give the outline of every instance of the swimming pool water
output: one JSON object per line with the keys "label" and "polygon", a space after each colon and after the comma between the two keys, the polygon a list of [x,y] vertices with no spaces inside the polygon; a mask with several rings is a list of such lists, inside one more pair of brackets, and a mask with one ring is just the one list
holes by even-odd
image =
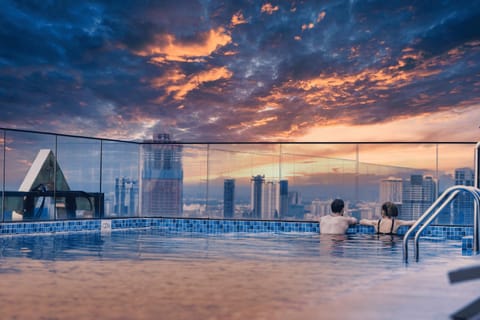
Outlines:
{"label": "swimming pool water", "polygon": [[116,231],[106,234],[97,232],[45,235],[0,237],[0,309],[4,319],[198,319],[443,319],[480,295],[479,283],[448,284],[447,271],[480,262],[479,256],[462,256],[461,245],[458,241],[420,241],[421,261],[405,264],[402,260],[402,237],[358,234],[340,235],[321,235],[314,233],[234,233],[216,234],[192,233],[171,233],[154,229]]}

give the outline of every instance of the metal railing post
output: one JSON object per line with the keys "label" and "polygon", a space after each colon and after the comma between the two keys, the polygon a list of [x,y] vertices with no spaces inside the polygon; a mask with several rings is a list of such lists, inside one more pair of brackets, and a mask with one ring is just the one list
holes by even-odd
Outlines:
{"label": "metal railing post", "polygon": [[435,201],[404,235],[403,242],[403,254],[404,262],[408,262],[408,239],[416,229],[415,239],[414,237],[415,255],[417,262],[419,257],[419,249],[418,244],[421,233],[438,215],[444,207],[453,201],[460,191],[468,192],[473,196],[474,202],[474,213],[473,236],[473,251],[478,254],[480,250],[479,216],[480,210],[480,189],[470,186],[457,185],[449,188]]}
{"label": "metal railing post", "polygon": [[[480,250],[480,245],[479,222],[480,224],[479,209],[480,203],[475,202],[474,208],[473,243],[473,249],[477,254]],[[480,142],[477,142],[475,149],[475,157],[474,155],[475,163],[475,175],[474,180],[475,178],[474,186],[478,195],[480,187]]]}
{"label": "metal railing post", "polygon": [[444,201],[443,202],[427,220],[418,230],[415,235],[414,240],[414,255],[417,262],[419,259],[419,238],[424,229],[428,226],[447,205],[450,204],[460,191],[461,190],[457,190],[452,192],[448,198]]}
{"label": "metal railing post", "polygon": [[476,145],[475,150],[475,157],[474,155],[475,161],[475,178],[474,187],[478,189],[480,189],[480,171],[479,173],[480,167],[480,143],[479,141]]}

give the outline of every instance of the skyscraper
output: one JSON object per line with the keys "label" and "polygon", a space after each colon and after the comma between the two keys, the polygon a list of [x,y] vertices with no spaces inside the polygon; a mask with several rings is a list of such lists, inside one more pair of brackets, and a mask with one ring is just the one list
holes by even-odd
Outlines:
{"label": "skyscraper", "polygon": [[436,183],[431,176],[411,175],[410,180],[403,180],[402,203],[402,209],[399,215],[401,219],[408,220],[415,220],[419,218],[431,205],[435,201],[437,192]]}
{"label": "skyscraper", "polygon": [[289,203],[288,192],[289,192],[288,187],[288,180],[280,180],[279,183],[279,191],[280,201],[278,213],[279,214],[278,218],[284,218],[288,216]]}
{"label": "skyscraper", "polygon": [[279,186],[278,182],[274,181],[266,181],[265,189],[262,214],[262,219],[266,219],[270,220],[278,218],[278,212],[280,204],[279,191]]}
{"label": "skyscraper", "polygon": [[147,216],[181,216],[183,212],[183,177],[182,154],[182,146],[174,143],[168,134],[159,134],[153,140],[145,141],[141,148],[142,171],[142,177],[140,186],[142,215]]}
{"label": "skyscraper", "polygon": [[264,195],[265,177],[264,175],[258,175],[251,178],[251,206],[250,204],[251,211],[251,218],[262,219],[263,207]]}
{"label": "skyscraper", "polygon": [[403,180],[400,178],[389,177],[388,179],[381,180],[380,185],[380,195],[379,199],[381,203],[387,202],[388,201],[396,203],[401,203],[402,201]]}
{"label": "skyscraper", "polygon": [[138,202],[138,181],[124,177],[120,178],[116,177],[115,180],[115,188],[114,209],[114,213],[120,216],[133,216],[138,214],[138,210],[137,206]]}
{"label": "skyscraper", "polygon": [[[472,195],[468,193],[462,192],[458,194],[453,203],[452,218],[452,224],[473,225],[474,204],[474,200]],[[455,185],[474,186],[475,175],[474,170],[470,168],[456,168],[455,171]]]}
{"label": "skyscraper", "polygon": [[289,207],[288,212],[288,216],[291,217],[301,219],[305,218],[304,217],[304,206],[302,203],[302,199],[301,194],[297,191],[289,191],[288,196]]}
{"label": "skyscraper", "polygon": [[224,218],[232,218],[234,217],[235,209],[235,179],[225,179],[224,182]]}

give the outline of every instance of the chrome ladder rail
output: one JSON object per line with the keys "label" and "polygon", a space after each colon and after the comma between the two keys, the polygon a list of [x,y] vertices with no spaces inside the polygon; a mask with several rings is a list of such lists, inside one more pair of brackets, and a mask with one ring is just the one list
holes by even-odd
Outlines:
{"label": "chrome ladder rail", "polygon": [[415,235],[414,242],[415,246],[413,251],[417,262],[419,258],[419,243],[420,235],[424,230],[438,215],[444,207],[452,202],[458,194],[462,191],[470,193],[474,199],[473,243],[473,251],[478,254],[480,250],[480,240],[479,227],[480,219],[479,215],[480,205],[480,142],[477,142],[475,149],[474,157],[475,169],[475,176],[474,187],[464,186],[454,186],[447,189],[425,212],[412,226],[404,235],[403,244],[403,254],[404,262],[408,262],[408,239],[417,228],[420,227]]}
{"label": "chrome ladder rail", "polygon": [[452,202],[458,194],[462,191],[470,193],[474,199],[473,245],[473,251],[479,253],[480,248],[479,231],[479,219],[480,197],[480,189],[474,187],[464,186],[454,186],[447,189],[427,210],[404,235],[403,244],[403,253],[404,261],[408,263],[408,240],[418,227],[418,230],[415,235],[414,242],[415,245],[414,250],[414,254],[417,262],[419,258],[419,242],[420,236],[424,229],[436,218],[443,208]]}

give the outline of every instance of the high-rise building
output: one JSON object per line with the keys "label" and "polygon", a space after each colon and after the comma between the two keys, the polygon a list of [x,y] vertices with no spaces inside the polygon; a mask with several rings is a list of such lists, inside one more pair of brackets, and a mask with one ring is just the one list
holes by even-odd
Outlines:
{"label": "high-rise building", "polygon": [[141,153],[142,173],[140,186],[142,215],[147,216],[182,216],[183,210],[183,177],[182,154],[182,146],[171,141],[169,134],[159,134],[152,140],[144,141],[141,148]]}
{"label": "high-rise building", "polygon": [[138,207],[137,209],[138,201],[138,182],[139,181],[123,177],[121,178],[116,177],[115,180],[115,188],[114,209],[114,213],[120,216],[133,216],[138,214]]}
{"label": "high-rise building", "polygon": [[406,220],[415,220],[419,218],[431,205],[435,201],[437,193],[437,187],[436,183],[431,176],[411,175],[410,180],[403,180],[402,201],[402,208],[399,215],[400,218]]}
{"label": "high-rise building", "polygon": [[297,191],[290,191],[288,194],[288,200],[290,205],[294,205],[301,204],[302,202],[301,194]]}
{"label": "high-rise building", "polygon": [[302,199],[301,194],[297,191],[289,191],[288,195],[289,207],[288,212],[288,216],[291,217],[295,218],[302,219],[304,218],[305,208],[303,204],[302,203]]}
{"label": "high-rise building", "polygon": [[224,182],[224,218],[232,218],[234,217],[235,209],[235,179],[225,179]]}
{"label": "high-rise building", "polygon": [[[453,202],[453,205],[451,217],[451,223],[459,225],[473,225],[474,207],[474,201],[473,197],[470,193],[460,192],[457,196]],[[474,186],[475,176],[474,170],[470,168],[456,168],[455,171],[455,185]]]}
{"label": "high-rise building", "polygon": [[267,181],[265,185],[265,189],[262,214],[262,219],[272,220],[273,219],[278,218],[279,213],[280,202],[279,191],[279,183],[276,181]]}
{"label": "high-rise building", "polygon": [[263,210],[264,204],[263,206],[264,199],[265,179],[265,175],[258,175],[251,178],[251,203],[250,207],[251,211],[251,218],[262,219]]}
{"label": "high-rise building", "polygon": [[330,204],[331,206],[331,200],[324,200],[314,199],[311,204],[310,209],[311,215],[314,217],[319,217],[324,216],[330,213],[331,211]]}
{"label": "high-rise building", "polygon": [[280,204],[279,202],[278,218],[284,218],[288,216],[289,201],[288,196],[288,191],[289,193],[288,186],[288,180],[280,180],[279,183],[279,198]]}
{"label": "high-rise building", "polygon": [[287,180],[278,181],[272,180],[266,181],[264,175],[252,176],[251,183],[251,190],[250,217],[260,219],[264,219],[269,220],[283,218],[288,215],[290,204],[289,205],[288,182]]}
{"label": "high-rise building", "polygon": [[402,201],[403,180],[400,178],[389,177],[388,179],[381,180],[380,185],[380,195],[379,199],[381,203],[387,202],[388,201],[396,203],[401,203]]}

